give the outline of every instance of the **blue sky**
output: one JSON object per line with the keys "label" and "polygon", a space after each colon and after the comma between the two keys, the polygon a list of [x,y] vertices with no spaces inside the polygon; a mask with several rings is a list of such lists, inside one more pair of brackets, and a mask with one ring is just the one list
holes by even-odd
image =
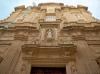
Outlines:
{"label": "blue sky", "polygon": [[8,17],[13,10],[14,12],[14,7],[21,5],[25,5],[26,7],[33,4],[33,2],[35,2],[37,6],[39,3],[52,2],[60,2],[65,4],[66,5],[75,5],[76,7],[77,4],[81,4],[87,6],[90,12],[92,12],[93,16],[99,19],[100,19],[100,0],[1,0],[0,3],[0,19],[4,19]]}

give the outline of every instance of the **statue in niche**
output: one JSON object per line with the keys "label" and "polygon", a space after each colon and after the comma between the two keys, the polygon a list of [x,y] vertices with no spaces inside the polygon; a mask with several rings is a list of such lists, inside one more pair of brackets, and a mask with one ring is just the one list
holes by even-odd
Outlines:
{"label": "statue in niche", "polygon": [[48,29],[47,32],[47,37],[48,39],[52,39],[53,37],[53,33],[52,29]]}

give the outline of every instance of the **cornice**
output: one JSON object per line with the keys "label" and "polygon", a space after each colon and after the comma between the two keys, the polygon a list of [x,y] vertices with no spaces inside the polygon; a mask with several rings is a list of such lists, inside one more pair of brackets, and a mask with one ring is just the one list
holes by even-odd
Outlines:
{"label": "cornice", "polygon": [[89,22],[81,21],[83,22],[77,21],[73,21],[75,22],[64,22],[64,24],[76,23],[77,24],[88,24],[95,23],[100,24],[100,22],[98,21],[93,21]]}
{"label": "cornice", "polygon": [[81,5],[77,5],[77,8],[81,8],[87,10],[88,10],[88,7]]}
{"label": "cornice", "polygon": [[[36,28],[37,26],[36,27],[37,23],[31,22],[8,22],[6,21],[1,23],[0,24],[2,26],[8,25],[8,27],[13,27],[18,26],[23,27],[27,26],[25,27],[32,27]],[[30,24],[28,25],[23,25],[25,24]],[[20,26],[20,24],[21,24],[21,25]]]}
{"label": "cornice", "polygon": [[99,45],[100,47],[100,40],[86,40],[88,45]]}
{"label": "cornice", "polygon": [[15,24],[25,24],[26,23],[35,24],[37,23],[31,22],[15,22],[3,21],[4,22],[0,22],[0,24],[8,23]]}
{"label": "cornice", "polygon": [[12,32],[20,31],[24,31],[31,32],[29,31],[39,32],[39,29],[38,31],[37,27],[24,26],[17,26],[13,27],[10,27],[6,29],[0,29],[1,32],[7,31]]}
{"label": "cornice", "polygon": [[87,11],[88,9],[88,7],[81,5],[77,5],[77,7],[75,6],[69,6],[67,5],[60,8],[63,10],[67,8],[68,9],[83,9]]}
{"label": "cornice", "polygon": [[15,7],[15,11],[20,10],[18,9],[24,10],[25,9],[25,5],[20,5],[22,6]]}
{"label": "cornice", "polygon": [[100,22],[79,22],[75,21],[77,22],[66,22],[62,23],[64,24],[64,27],[76,27],[74,26],[79,27],[84,27],[89,28],[87,27],[93,28],[97,26],[99,27],[100,26]]}
{"label": "cornice", "polygon": [[63,31],[68,31],[75,30],[88,31],[96,31],[100,30],[100,26],[89,27],[81,26],[68,26],[64,27],[60,30]]}

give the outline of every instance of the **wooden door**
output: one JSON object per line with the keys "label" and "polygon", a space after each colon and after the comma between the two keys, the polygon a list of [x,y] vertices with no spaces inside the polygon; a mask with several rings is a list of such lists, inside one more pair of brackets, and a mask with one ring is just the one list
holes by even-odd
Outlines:
{"label": "wooden door", "polygon": [[54,68],[50,67],[32,67],[31,74],[66,74],[66,68],[56,68],[52,67]]}

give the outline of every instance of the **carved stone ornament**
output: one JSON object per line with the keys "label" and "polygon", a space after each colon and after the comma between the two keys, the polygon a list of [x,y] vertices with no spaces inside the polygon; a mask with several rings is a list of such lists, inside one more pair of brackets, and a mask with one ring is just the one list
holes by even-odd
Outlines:
{"label": "carved stone ornament", "polygon": [[48,40],[53,39],[53,30],[52,29],[48,29],[46,34],[48,35],[46,35]]}

